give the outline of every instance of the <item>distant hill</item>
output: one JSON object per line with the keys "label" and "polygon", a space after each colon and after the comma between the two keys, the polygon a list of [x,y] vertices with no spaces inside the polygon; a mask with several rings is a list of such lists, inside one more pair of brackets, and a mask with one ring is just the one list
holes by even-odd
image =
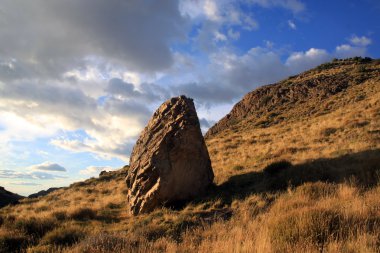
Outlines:
{"label": "distant hill", "polygon": [[9,204],[17,204],[20,199],[24,198],[24,197],[6,190],[5,188],[0,186],[0,208],[5,206]]}
{"label": "distant hill", "polygon": [[62,188],[63,187],[54,187],[50,188],[46,190],[42,190],[36,193],[32,194],[29,195],[28,198],[36,198],[47,195],[52,192],[53,192]]}

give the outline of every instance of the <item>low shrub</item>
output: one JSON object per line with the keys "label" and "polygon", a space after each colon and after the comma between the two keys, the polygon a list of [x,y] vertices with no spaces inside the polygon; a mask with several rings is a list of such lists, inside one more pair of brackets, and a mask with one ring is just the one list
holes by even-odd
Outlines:
{"label": "low shrub", "polygon": [[97,214],[97,215],[96,219],[103,222],[108,223],[115,223],[120,221],[119,216],[118,218],[119,212],[118,210],[108,209],[101,209]]}
{"label": "low shrub", "polygon": [[81,227],[75,226],[66,226],[62,227],[59,227],[49,232],[42,238],[41,243],[41,244],[46,245],[67,246],[73,245],[81,240],[85,237],[85,232]]}
{"label": "low shrub", "polygon": [[233,167],[233,170],[238,171],[244,170],[244,167],[240,165],[237,165]]}
{"label": "low shrub", "polygon": [[96,219],[97,215],[96,211],[92,209],[88,208],[79,208],[75,210],[70,214],[70,218],[75,219],[73,220],[84,221],[89,220]]}
{"label": "low shrub", "polygon": [[263,169],[264,174],[269,175],[267,176],[272,176],[276,175],[282,171],[283,171],[291,167],[292,165],[289,161],[283,160],[281,161],[275,162],[271,164],[264,168],[264,171]]}
{"label": "low shrub", "polygon": [[28,237],[25,235],[21,233],[16,231],[12,231],[8,230],[9,231],[0,231],[0,253],[18,252],[22,252],[23,249],[27,246],[28,242]]}
{"label": "low shrub", "polygon": [[343,235],[341,231],[345,229],[343,215],[336,211],[320,209],[304,209],[304,210],[292,212],[277,218],[272,225],[269,226],[270,238],[273,246],[277,248],[278,252],[288,252],[287,249],[297,247],[297,245],[304,244],[314,247],[318,249],[323,249],[327,242],[335,240],[339,238]]}
{"label": "low shrub", "polygon": [[260,106],[266,106],[272,98],[270,97],[272,96],[267,95],[265,96],[263,96],[260,101],[259,104],[260,102]]}
{"label": "low shrub", "polygon": [[55,220],[46,218],[45,219],[39,218],[31,218],[27,219],[20,219],[16,220],[14,224],[14,228],[24,232],[26,234],[31,236],[35,239],[41,237],[56,226],[56,224]]}
{"label": "low shrub", "polygon": [[52,216],[58,220],[58,221],[62,221],[67,219],[67,215],[66,211],[56,211],[52,213]]}
{"label": "low shrub", "polygon": [[122,204],[121,203],[117,203],[111,202],[107,204],[106,207],[106,208],[113,209],[117,209],[121,208]]}
{"label": "low shrub", "polygon": [[110,195],[112,193],[111,190],[105,189],[101,191],[101,194],[106,195]]}
{"label": "low shrub", "polygon": [[337,130],[336,128],[326,128],[321,131],[321,135],[327,137],[335,133]]}
{"label": "low shrub", "polygon": [[37,212],[43,212],[49,210],[49,207],[47,206],[42,206],[38,207],[34,210]]}
{"label": "low shrub", "polygon": [[27,252],[28,253],[62,253],[62,249],[53,245],[35,245],[37,246],[28,247]]}
{"label": "low shrub", "polygon": [[141,252],[138,250],[142,243],[141,239],[137,240],[131,238],[130,236],[126,237],[125,235],[117,234],[100,233],[100,234],[95,235],[88,237],[79,243],[73,250],[73,252],[115,252],[119,253],[124,252]]}
{"label": "low shrub", "polygon": [[73,188],[77,188],[82,187],[87,185],[87,183],[83,181],[84,182],[80,181],[82,182],[77,182],[73,183],[68,187]]}
{"label": "low shrub", "polygon": [[306,183],[296,188],[296,193],[306,196],[310,199],[315,200],[319,199],[323,197],[331,196],[337,193],[337,189],[338,189],[337,185],[333,184],[320,182],[315,182],[317,183]]}

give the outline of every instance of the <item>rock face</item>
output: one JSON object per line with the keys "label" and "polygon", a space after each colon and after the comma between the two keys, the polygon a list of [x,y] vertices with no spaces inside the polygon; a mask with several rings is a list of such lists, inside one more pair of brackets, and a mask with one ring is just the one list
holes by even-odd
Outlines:
{"label": "rock face", "polygon": [[155,113],[143,131],[133,149],[130,160],[130,168],[126,180],[128,188],[128,200],[130,205],[130,209],[133,214],[148,212],[161,205],[178,201],[190,199],[200,194],[204,193],[207,188],[213,181],[214,175],[211,167],[211,163],[207,149],[200,128],[199,122],[194,105],[193,100],[183,96],[172,98],[161,105]]}

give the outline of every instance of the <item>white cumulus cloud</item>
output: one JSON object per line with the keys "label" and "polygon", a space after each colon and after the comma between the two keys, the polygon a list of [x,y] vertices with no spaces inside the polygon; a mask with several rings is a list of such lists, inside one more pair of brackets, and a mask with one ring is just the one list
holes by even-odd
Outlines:
{"label": "white cumulus cloud", "polygon": [[304,52],[296,52],[291,54],[286,61],[286,65],[290,68],[290,71],[294,74],[314,67],[331,59],[332,59],[332,56],[325,50],[323,49],[311,48],[308,51]]}
{"label": "white cumulus cloud", "polygon": [[359,37],[355,35],[350,38],[350,41],[353,45],[361,47],[365,47],[371,44],[372,42],[373,41],[369,38],[365,36]]}
{"label": "white cumulus cloud", "polygon": [[347,44],[343,44],[336,47],[336,56],[339,58],[345,58],[359,56],[365,56],[367,51],[365,47],[360,47],[352,46]]}
{"label": "white cumulus cloud", "polygon": [[118,169],[108,166],[90,166],[85,169],[80,171],[79,173],[83,175],[97,175],[102,171],[112,171]]}

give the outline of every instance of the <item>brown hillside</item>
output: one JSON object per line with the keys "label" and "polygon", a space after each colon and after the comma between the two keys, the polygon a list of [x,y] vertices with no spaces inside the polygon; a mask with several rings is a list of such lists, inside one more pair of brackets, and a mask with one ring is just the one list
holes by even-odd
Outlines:
{"label": "brown hillside", "polygon": [[249,93],[233,107],[232,111],[222,119],[207,132],[206,140],[218,184],[223,182],[233,175],[244,171],[259,170],[271,163],[285,158],[293,163],[299,163],[319,158],[329,158],[351,153],[379,148],[380,134],[380,61],[360,58],[354,58],[345,60],[336,60],[273,85],[268,85],[257,89]]}
{"label": "brown hillside", "polygon": [[361,84],[367,80],[379,78],[380,72],[379,61],[373,61],[368,58],[354,58],[345,60],[336,60],[330,63],[325,64],[296,76],[291,77],[278,83],[264,86],[257,89],[245,95],[242,100],[238,102],[228,114],[212,127],[211,127],[204,137],[209,139],[226,129],[230,128],[242,122],[265,127],[285,121],[294,120],[298,120],[302,117],[311,117],[317,114],[326,113],[351,102],[340,98],[340,103],[331,103],[328,108],[322,108],[321,103],[332,97],[339,98],[339,95],[343,96],[356,86]]}

